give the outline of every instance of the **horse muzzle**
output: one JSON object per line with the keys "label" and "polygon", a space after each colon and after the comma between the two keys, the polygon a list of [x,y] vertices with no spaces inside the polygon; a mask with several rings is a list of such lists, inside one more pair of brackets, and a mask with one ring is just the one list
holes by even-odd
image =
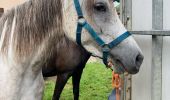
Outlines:
{"label": "horse muzzle", "polygon": [[126,47],[128,48],[124,47],[126,48],[115,48],[110,51],[110,55],[112,59],[112,61],[114,65],[117,69],[124,69],[121,71],[125,71],[131,74],[135,74],[139,72],[141,64],[142,64],[144,57],[142,53],[141,53],[139,49],[135,48],[137,49]]}

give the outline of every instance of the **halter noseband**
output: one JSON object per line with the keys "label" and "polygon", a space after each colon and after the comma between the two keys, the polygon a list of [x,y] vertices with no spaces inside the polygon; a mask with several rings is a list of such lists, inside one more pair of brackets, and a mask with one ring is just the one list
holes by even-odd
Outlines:
{"label": "halter noseband", "polygon": [[108,62],[107,61],[110,50],[112,48],[116,46],[121,42],[131,35],[129,32],[126,32],[121,35],[111,42],[107,44],[101,39],[95,31],[87,22],[83,16],[83,15],[79,1],[80,0],[74,0],[74,2],[76,10],[78,16],[78,20],[76,34],[76,41],[78,45],[82,46],[81,39],[81,35],[83,27],[84,28],[89,32],[91,36],[97,43],[102,49],[103,55],[103,62],[107,67],[108,63],[107,65]]}

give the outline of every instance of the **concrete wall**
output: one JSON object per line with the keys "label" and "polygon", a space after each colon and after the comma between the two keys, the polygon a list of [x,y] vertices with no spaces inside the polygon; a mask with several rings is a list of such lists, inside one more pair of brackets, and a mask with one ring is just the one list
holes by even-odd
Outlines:
{"label": "concrete wall", "polygon": [[[163,60],[162,71],[162,100],[170,100],[170,93],[169,95],[170,85],[169,87],[170,83],[170,37],[164,37],[163,40],[163,58],[162,62]],[[162,27],[166,30],[170,30],[170,6],[169,7],[170,3],[170,0],[164,0],[164,6],[163,10],[164,8],[163,14],[164,12],[164,27]]]}
{"label": "concrete wall", "polygon": [[[141,67],[141,68],[140,72],[132,77],[132,100],[151,100],[151,72],[152,54],[152,41],[151,36],[146,36],[136,35],[135,38],[137,41],[144,54],[144,61]],[[152,30],[152,0],[132,0],[132,30]]]}

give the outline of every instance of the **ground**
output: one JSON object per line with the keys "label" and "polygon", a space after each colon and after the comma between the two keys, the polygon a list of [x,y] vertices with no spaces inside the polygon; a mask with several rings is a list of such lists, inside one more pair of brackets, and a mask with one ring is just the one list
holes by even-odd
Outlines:
{"label": "ground", "polygon": [[[110,69],[105,68],[105,66],[101,63],[97,62],[93,63],[95,62],[91,63],[88,63],[85,68],[82,76],[80,90],[80,100],[107,100],[108,96],[111,92],[112,89],[111,82],[112,73],[111,73]],[[65,87],[60,100],[73,100],[72,87],[71,77],[70,79]],[[53,92],[55,84],[55,81],[46,81],[45,91],[43,100],[51,100],[51,99]]]}

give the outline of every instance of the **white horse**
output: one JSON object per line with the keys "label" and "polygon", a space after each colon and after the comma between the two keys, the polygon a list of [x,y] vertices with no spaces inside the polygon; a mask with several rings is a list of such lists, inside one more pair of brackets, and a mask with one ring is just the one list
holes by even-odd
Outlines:
{"label": "white horse", "polygon": [[[0,100],[41,100],[42,98],[44,84],[41,69],[43,65],[50,63],[50,61],[53,61],[54,55],[58,55],[61,51],[68,50],[67,54],[69,51],[68,40],[76,43],[76,39],[70,34],[68,26],[63,23],[68,21],[63,19],[64,11],[62,7],[64,0],[30,0],[10,10],[1,16],[0,21]],[[95,35],[99,37],[105,44],[109,44],[109,43],[122,35],[127,31],[124,27],[119,19],[114,7],[112,0],[79,0],[81,8],[83,15],[80,19],[85,18],[87,23],[92,27],[95,32]],[[107,55],[117,67],[121,67],[125,70],[132,74],[137,73],[143,60],[143,56],[140,49],[136,43],[132,36],[128,36],[119,43],[114,47],[110,48]],[[99,56],[102,56],[103,50],[102,48],[106,49],[105,45],[99,46],[94,38],[90,35],[88,31],[83,30],[82,36],[82,46],[88,51]],[[74,20],[72,26],[76,26],[76,20]],[[76,27],[73,27],[73,30],[76,30]],[[65,16],[68,17],[75,17],[73,16]]]}

